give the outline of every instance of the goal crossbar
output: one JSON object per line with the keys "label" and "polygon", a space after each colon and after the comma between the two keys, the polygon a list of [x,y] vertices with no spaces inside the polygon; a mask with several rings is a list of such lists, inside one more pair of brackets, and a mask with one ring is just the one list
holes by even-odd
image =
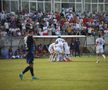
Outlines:
{"label": "goal crossbar", "polygon": [[[86,38],[86,36],[84,35],[61,35],[61,38]],[[32,37],[37,38],[55,38],[59,37],[55,35],[51,36],[52,35],[46,36],[37,36],[35,35]]]}

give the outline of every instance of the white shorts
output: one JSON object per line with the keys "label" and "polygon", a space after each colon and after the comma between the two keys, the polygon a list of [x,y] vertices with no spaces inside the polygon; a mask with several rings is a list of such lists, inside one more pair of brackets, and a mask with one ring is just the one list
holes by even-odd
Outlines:
{"label": "white shorts", "polygon": [[55,51],[58,55],[59,54],[63,53],[63,50],[61,48],[57,47],[56,46]]}
{"label": "white shorts", "polygon": [[50,54],[54,53],[54,50],[52,49],[50,49],[49,53],[50,51]]}
{"label": "white shorts", "polygon": [[96,52],[97,54],[102,53],[104,53],[103,47],[96,47]]}

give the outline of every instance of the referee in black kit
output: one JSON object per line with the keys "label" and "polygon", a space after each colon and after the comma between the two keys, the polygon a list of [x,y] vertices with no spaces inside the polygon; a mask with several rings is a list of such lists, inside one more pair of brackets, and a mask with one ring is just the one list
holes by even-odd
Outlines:
{"label": "referee in black kit", "polygon": [[36,80],[37,79],[34,75],[33,64],[34,57],[33,50],[35,42],[33,38],[33,32],[31,29],[29,32],[28,30],[28,35],[26,37],[26,42],[25,40],[27,51],[26,59],[28,66],[19,74],[19,78],[22,80],[23,79],[23,75],[28,71],[30,70],[31,76],[32,76],[32,80]]}

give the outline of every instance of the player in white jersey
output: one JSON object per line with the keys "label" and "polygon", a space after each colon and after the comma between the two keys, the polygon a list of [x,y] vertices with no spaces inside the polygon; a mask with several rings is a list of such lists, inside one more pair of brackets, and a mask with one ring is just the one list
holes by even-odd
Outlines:
{"label": "player in white jersey", "polygon": [[64,61],[71,61],[69,57],[70,53],[70,48],[67,42],[63,42],[64,54]]}
{"label": "player in white jersey", "polygon": [[103,45],[105,44],[105,40],[99,35],[99,36],[96,40],[96,49],[97,59],[96,63],[99,63],[99,55],[102,55],[105,60],[106,56],[105,57],[104,52]]}
{"label": "player in white jersey", "polygon": [[59,37],[54,41],[57,43],[63,43],[65,41],[62,37],[61,39],[61,36],[57,36]]}
{"label": "player in white jersey", "polygon": [[55,41],[56,45],[55,46],[55,50],[56,54],[57,58],[56,56],[57,61],[63,61],[63,53],[64,55],[63,47],[63,43],[65,40],[60,37],[62,36],[58,36],[58,37]]}
{"label": "player in white jersey", "polygon": [[55,47],[55,43],[51,43],[53,44],[50,44],[48,50],[50,54],[50,59],[51,61],[55,61],[55,49],[54,51]]}
{"label": "player in white jersey", "polygon": [[57,58],[56,57],[57,61],[63,61],[63,53],[64,55],[63,47],[63,43],[61,42],[57,42],[55,46],[55,50]]}

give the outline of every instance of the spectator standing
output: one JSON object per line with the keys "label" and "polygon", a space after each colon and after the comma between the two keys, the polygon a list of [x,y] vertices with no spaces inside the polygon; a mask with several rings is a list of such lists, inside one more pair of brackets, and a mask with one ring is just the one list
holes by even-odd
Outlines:
{"label": "spectator standing", "polygon": [[80,42],[78,38],[77,38],[74,43],[75,53],[75,57],[78,55],[80,58]]}

